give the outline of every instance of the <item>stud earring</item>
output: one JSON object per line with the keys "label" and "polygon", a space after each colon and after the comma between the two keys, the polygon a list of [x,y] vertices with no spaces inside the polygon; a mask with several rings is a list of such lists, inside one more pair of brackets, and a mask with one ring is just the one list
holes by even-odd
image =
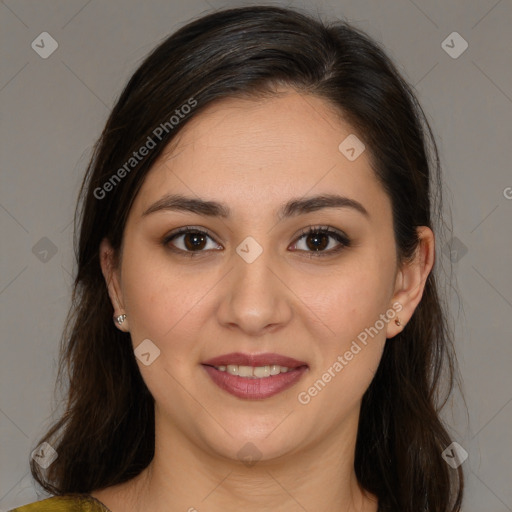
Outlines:
{"label": "stud earring", "polygon": [[116,321],[120,326],[123,323],[126,318],[126,314],[122,314],[118,316],[114,316],[114,321]]}
{"label": "stud earring", "polygon": [[395,323],[397,326],[401,326],[402,325],[400,319],[398,317],[395,319]]}

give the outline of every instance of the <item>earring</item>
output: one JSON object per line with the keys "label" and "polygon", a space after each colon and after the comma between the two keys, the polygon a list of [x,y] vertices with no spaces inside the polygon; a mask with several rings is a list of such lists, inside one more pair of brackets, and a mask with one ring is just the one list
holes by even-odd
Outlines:
{"label": "earring", "polygon": [[120,326],[124,321],[126,318],[126,314],[122,314],[118,316],[114,316],[114,321],[118,321],[117,322]]}
{"label": "earring", "polygon": [[395,319],[395,323],[397,326],[401,326],[402,325],[400,319],[398,317]]}

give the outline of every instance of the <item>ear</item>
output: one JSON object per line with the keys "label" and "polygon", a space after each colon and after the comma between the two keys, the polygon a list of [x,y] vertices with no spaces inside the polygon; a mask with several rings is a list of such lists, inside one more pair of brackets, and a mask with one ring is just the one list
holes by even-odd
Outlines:
{"label": "ear", "polygon": [[395,282],[395,291],[391,302],[396,306],[392,308],[399,313],[395,318],[399,318],[401,324],[399,327],[394,321],[387,323],[387,338],[392,338],[401,331],[412,316],[423,295],[424,290],[427,278],[433,267],[435,258],[435,238],[431,229],[425,226],[417,227],[419,243],[412,260],[405,262],[399,270]]}
{"label": "ear", "polygon": [[108,240],[105,237],[100,244],[99,255],[100,263],[103,275],[105,279],[110,299],[114,310],[114,323],[122,332],[129,332],[128,319],[125,319],[121,326],[115,319],[119,315],[125,314],[124,305],[121,289],[120,282],[119,270],[114,250]]}

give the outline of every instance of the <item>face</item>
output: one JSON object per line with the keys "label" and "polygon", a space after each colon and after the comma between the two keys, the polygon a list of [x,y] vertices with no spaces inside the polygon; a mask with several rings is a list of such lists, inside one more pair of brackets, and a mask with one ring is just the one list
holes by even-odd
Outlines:
{"label": "face", "polygon": [[[328,439],[331,446],[356,433],[360,402],[376,371],[387,337],[393,337],[400,328],[395,325],[398,272],[390,201],[370,167],[368,150],[350,161],[338,147],[354,131],[339,119],[324,100],[286,90],[282,95],[264,100],[223,100],[191,120],[176,141],[176,146],[161,157],[150,171],[130,211],[124,234],[121,262],[108,286],[117,314],[125,312],[134,348],[143,347],[144,358],[136,359],[142,375],[156,402],[157,431],[170,433],[212,455],[236,459],[253,449],[262,460],[304,452]],[[205,207],[190,211],[191,203],[170,203],[170,194],[222,204],[226,217]],[[329,206],[311,198],[329,195],[345,198]]]}

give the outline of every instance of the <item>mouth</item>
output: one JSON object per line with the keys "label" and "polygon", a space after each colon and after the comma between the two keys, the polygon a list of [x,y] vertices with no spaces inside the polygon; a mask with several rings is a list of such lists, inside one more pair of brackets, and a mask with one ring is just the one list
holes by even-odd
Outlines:
{"label": "mouth", "polygon": [[264,399],[278,394],[296,384],[309,369],[308,363],[277,354],[264,354],[254,355],[238,353],[222,355],[206,361],[201,364],[213,382],[221,389],[239,398],[246,399]]}

